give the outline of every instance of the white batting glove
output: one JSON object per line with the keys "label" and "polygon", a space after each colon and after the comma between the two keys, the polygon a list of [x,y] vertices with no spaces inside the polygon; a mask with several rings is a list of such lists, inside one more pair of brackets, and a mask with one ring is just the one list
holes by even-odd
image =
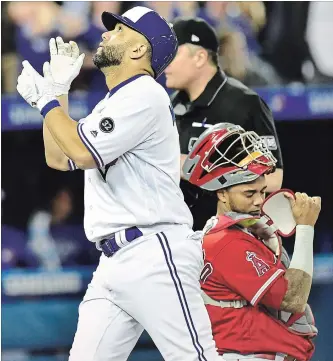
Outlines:
{"label": "white batting glove", "polygon": [[23,69],[21,74],[18,79],[17,89],[19,93],[27,102],[31,106],[39,109],[42,115],[45,116],[49,110],[50,110],[54,107],[59,106],[59,103],[56,99],[50,67],[50,65],[48,62],[44,63],[43,69],[44,77],[41,76],[31,65],[28,61],[22,61]]}
{"label": "white batting glove", "polygon": [[83,53],[79,56],[79,50],[78,45],[73,41],[68,42],[70,43],[65,43],[61,37],[57,37],[56,39],[52,38],[49,40],[51,73],[53,78],[56,96],[68,94],[72,81],[76,78],[79,73],[84,61],[85,54]]}

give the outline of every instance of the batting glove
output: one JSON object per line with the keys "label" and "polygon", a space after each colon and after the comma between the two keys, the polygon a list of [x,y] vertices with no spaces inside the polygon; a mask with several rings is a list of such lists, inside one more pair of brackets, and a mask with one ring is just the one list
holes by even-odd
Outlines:
{"label": "batting glove", "polygon": [[72,81],[76,78],[79,73],[84,61],[85,53],[79,55],[79,50],[78,46],[73,40],[68,43],[64,43],[62,37],[57,37],[56,39],[52,38],[49,40],[51,73],[53,78],[56,96],[68,94]]}
{"label": "batting glove", "polygon": [[27,102],[27,103],[33,107],[38,108],[41,113],[44,117],[48,112],[55,107],[60,106],[59,102],[56,99],[52,77],[50,68],[50,64],[48,62],[44,63],[43,69],[44,77],[41,76],[31,65],[28,61],[22,61],[23,69],[21,74],[18,79],[17,89],[19,93]]}

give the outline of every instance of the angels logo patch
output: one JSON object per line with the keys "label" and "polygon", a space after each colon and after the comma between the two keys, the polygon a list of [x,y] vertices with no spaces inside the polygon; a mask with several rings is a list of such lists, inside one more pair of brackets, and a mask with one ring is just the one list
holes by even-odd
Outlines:
{"label": "angels logo patch", "polygon": [[262,259],[257,257],[257,256],[254,252],[246,251],[247,257],[246,255],[246,260],[252,263],[253,266],[256,270],[259,277],[263,276],[270,268]]}
{"label": "angels logo patch", "polygon": [[107,117],[105,118],[104,118],[100,121],[99,126],[100,130],[105,133],[109,133],[113,131],[115,126],[112,118]]}

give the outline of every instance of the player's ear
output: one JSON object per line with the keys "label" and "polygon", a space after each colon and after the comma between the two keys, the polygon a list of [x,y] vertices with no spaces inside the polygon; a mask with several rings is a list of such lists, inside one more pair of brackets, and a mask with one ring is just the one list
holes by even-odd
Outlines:
{"label": "player's ear", "polygon": [[227,203],[228,201],[227,197],[227,193],[225,189],[221,189],[219,190],[218,190],[216,194],[217,194],[217,196],[218,200],[222,202],[223,203]]}
{"label": "player's ear", "polygon": [[148,48],[146,44],[140,43],[135,43],[130,49],[130,58],[133,59],[139,59],[143,57],[147,52]]}

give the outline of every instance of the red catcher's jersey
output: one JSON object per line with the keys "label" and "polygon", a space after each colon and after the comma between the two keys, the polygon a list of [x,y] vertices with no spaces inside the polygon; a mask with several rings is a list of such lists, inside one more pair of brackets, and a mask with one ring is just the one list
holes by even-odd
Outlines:
{"label": "red catcher's jersey", "polygon": [[201,274],[201,287],[205,293],[215,300],[229,301],[234,300],[246,300],[249,304],[242,308],[223,308],[211,305],[206,305],[212,325],[213,334],[219,353],[234,352],[245,354],[273,352],[281,352],[292,356],[302,361],[309,360],[314,350],[314,345],[308,338],[291,333],[283,324],[269,315],[263,306],[271,307],[278,310],[287,290],[287,281],[283,276],[285,272],[285,268],[270,249],[259,240],[245,230],[235,226],[225,229],[222,221],[223,217],[219,217],[217,225],[204,236],[203,246],[205,258],[205,264]]}

